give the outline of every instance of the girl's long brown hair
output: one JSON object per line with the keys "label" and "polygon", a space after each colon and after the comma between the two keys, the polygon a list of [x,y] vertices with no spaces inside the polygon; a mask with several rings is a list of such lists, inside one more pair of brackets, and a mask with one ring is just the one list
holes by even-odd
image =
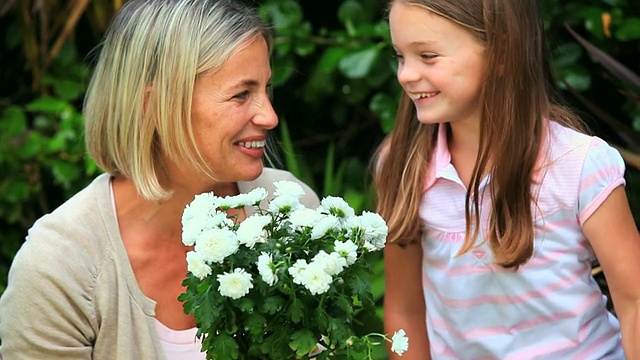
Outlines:
{"label": "girl's long brown hair", "polygon": [[[555,87],[544,37],[538,0],[395,0],[390,3],[401,2],[417,5],[416,12],[421,7],[453,21],[467,30],[485,47],[486,64],[483,86],[479,99],[483,107],[480,123],[480,148],[466,196],[466,237],[460,255],[474,248],[480,229],[474,224],[480,224],[479,185],[485,175],[491,175],[489,189],[492,201],[485,237],[491,248],[496,263],[507,268],[516,268],[528,261],[533,254],[534,230],[532,206],[537,200],[532,191],[532,181],[536,165],[546,133],[545,120],[551,119],[567,126],[582,129],[580,122],[572,112],[556,102]],[[417,119],[414,105],[406,95],[402,93],[394,129],[379,147],[374,158],[374,181],[378,196],[377,210],[386,220],[389,227],[389,243],[405,244],[419,240],[422,235],[418,210],[422,199],[426,168],[431,158],[436,139],[437,125],[421,124]]]}

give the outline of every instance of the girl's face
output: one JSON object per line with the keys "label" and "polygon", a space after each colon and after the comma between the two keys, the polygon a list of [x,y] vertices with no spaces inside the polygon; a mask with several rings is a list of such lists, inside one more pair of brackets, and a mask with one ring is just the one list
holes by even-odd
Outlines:
{"label": "girl's face", "polygon": [[222,67],[216,71],[198,77],[195,82],[192,106],[192,117],[194,133],[198,147],[220,182],[233,182],[251,180],[259,176],[263,169],[263,158],[268,130],[272,129],[279,123],[270,100],[270,91],[271,71],[267,44],[262,37],[257,37],[232,55]]}
{"label": "girl's face", "polygon": [[482,44],[461,26],[420,6],[396,0],[391,7],[389,17],[391,39],[398,56],[397,78],[401,86],[414,103],[417,110],[417,117],[421,123],[468,122],[477,123],[481,115],[481,106],[479,100],[485,64]]}

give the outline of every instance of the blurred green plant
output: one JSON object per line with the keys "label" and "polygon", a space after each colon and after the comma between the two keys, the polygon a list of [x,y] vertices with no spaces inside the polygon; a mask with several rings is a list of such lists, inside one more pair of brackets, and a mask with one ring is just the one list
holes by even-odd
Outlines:
{"label": "blurred green plant", "polygon": [[[264,18],[273,25],[274,39],[273,63],[274,106],[281,119],[280,127],[274,134],[283,148],[284,165],[320,194],[343,196],[357,211],[374,208],[375,198],[370,186],[368,163],[374,148],[393,125],[400,88],[395,78],[396,64],[389,47],[389,35],[385,14],[386,0],[343,0],[330,2],[294,0],[247,0],[258,3]],[[84,154],[80,110],[88,74],[88,65],[84,58],[99,40],[115,11],[121,7],[125,0],[8,0],[0,4],[0,32],[4,41],[0,43],[0,173],[0,281],[0,293],[4,288],[8,265],[34,220],[54,208],[89,181],[98,171]],[[548,37],[551,41],[555,70],[561,88],[586,98],[629,127],[640,130],[640,116],[637,103],[619,91],[606,91],[613,80],[565,28],[566,24],[609,55],[625,64],[636,64],[640,54],[640,3],[636,0],[591,0],[571,1],[541,0]],[[597,117],[577,96],[566,96],[581,111],[596,134],[634,153],[640,152],[636,140],[630,143],[627,137],[632,131],[615,130],[610,123]],[[371,258],[376,274],[371,280],[374,296],[381,305],[384,289],[382,258]],[[634,213],[640,217],[640,176],[631,171],[627,188]],[[381,327],[379,318],[369,322],[363,319],[363,326],[375,331]]]}
{"label": "blurred green plant", "polygon": [[92,1],[86,0],[64,1],[12,1],[4,3],[0,10],[3,20],[0,25],[0,30],[5,36],[0,48],[3,65],[0,76],[4,85],[0,86],[0,226],[3,230],[0,235],[0,294],[5,288],[8,266],[30,227],[37,218],[52,210],[86,184],[98,171],[94,163],[85,156],[82,134],[82,115],[79,110],[84,92],[88,71],[78,55],[78,47],[73,34],[83,15],[91,19],[94,31],[102,32],[113,13],[123,1]]}
{"label": "blurred green plant", "polygon": [[[565,24],[566,29],[582,48],[586,50],[593,61],[601,65],[606,72],[607,80],[612,81],[617,89],[617,93],[624,97],[630,118],[621,119],[604,108],[607,104],[598,104],[585,96],[565,79],[562,83],[582,105],[603,124],[607,126],[610,130],[609,136],[605,136],[611,145],[618,149],[627,164],[635,169],[627,173],[627,191],[634,214],[637,224],[640,219],[640,212],[636,210],[640,204],[638,193],[640,186],[640,179],[637,175],[640,168],[640,125],[640,83],[640,77],[633,71],[616,59],[578,34],[571,26]],[[640,39],[640,18],[636,18],[626,24],[623,29],[624,39]],[[593,267],[592,274],[604,292],[608,295],[609,291],[606,279],[597,260]],[[603,25],[603,32],[607,38],[611,36],[609,27],[612,16],[605,12],[601,17]],[[608,297],[608,308],[615,313],[610,295]]]}

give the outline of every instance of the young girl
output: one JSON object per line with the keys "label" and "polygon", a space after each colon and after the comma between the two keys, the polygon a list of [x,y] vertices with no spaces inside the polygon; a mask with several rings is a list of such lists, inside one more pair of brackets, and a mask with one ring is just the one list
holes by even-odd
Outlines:
{"label": "young girl", "polygon": [[[379,197],[379,210],[389,223],[389,238],[385,253],[386,282],[384,319],[387,330],[405,328],[411,346],[401,359],[625,359],[640,359],[640,237],[634,223],[624,189],[624,163],[618,152],[600,139],[579,133],[576,117],[551,101],[550,69],[545,52],[543,29],[537,0],[395,0],[391,2],[389,17],[391,37],[398,59],[397,79],[404,89],[394,130],[377,151],[375,179]],[[591,274],[591,262],[596,256],[606,274],[618,318],[606,311],[605,300]]]}

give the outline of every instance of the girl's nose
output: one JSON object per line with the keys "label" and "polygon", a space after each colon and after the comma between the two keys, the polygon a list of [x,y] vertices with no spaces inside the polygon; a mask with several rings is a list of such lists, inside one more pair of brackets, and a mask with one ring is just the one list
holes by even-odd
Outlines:
{"label": "girl's nose", "polygon": [[402,85],[416,81],[420,79],[419,73],[414,65],[410,62],[405,60],[405,63],[398,64],[397,75],[398,82]]}

